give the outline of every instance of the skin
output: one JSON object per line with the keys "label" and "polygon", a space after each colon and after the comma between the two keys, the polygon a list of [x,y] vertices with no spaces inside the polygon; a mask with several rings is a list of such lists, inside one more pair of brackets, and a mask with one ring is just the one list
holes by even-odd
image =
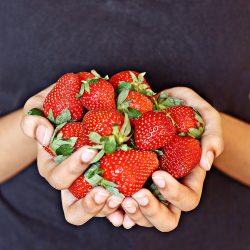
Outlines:
{"label": "skin", "polygon": [[250,125],[244,122],[230,116],[222,113],[221,116],[222,117],[223,135],[225,143],[225,148],[223,154],[218,157],[215,162],[216,167],[224,173],[230,176],[236,180],[239,181],[248,186],[250,186],[250,167],[249,169],[250,163]]}
{"label": "skin", "polygon": [[[109,193],[101,187],[94,188],[83,199],[77,200],[67,189],[77,177],[81,175],[88,167],[90,162],[95,156],[97,152],[95,150],[91,150],[86,146],[80,149],[59,165],[56,165],[51,156],[41,147],[47,145],[53,133],[53,129],[50,123],[44,118],[24,115],[22,125],[24,133],[38,141],[38,151],[37,160],[39,173],[56,189],[61,190],[62,204],[66,220],[70,223],[76,225],[82,225],[95,216],[100,217],[107,217],[113,225],[118,226],[122,225],[126,228],[130,228],[136,224],[147,227],[154,227],[163,232],[167,232],[173,230],[177,226],[182,211],[189,211],[195,208],[199,202],[206,170],[209,170],[215,157],[219,155],[223,149],[223,144],[220,117],[217,111],[209,104],[191,90],[187,88],[173,88],[166,91],[169,95],[177,97],[185,100],[187,104],[201,110],[207,127],[201,141],[202,145],[202,157],[199,165],[180,183],[167,173],[163,171],[156,171],[153,175],[153,180],[170,204],[166,206],[161,203],[147,190],[143,189],[129,198],[122,199]],[[50,87],[28,100],[24,108],[24,113],[35,107],[42,109],[42,104],[45,97],[52,87]]]}
{"label": "skin", "polygon": [[[223,150],[223,144],[221,126],[221,117],[218,112],[194,92],[187,88],[183,88],[179,87],[165,90],[171,95],[185,100],[187,105],[193,106],[201,112],[206,124],[206,130],[201,140],[202,146],[202,157],[199,165],[187,176],[180,182],[176,180],[166,172],[162,171],[156,171],[153,175],[153,179],[160,191],[170,203],[167,207],[161,203],[146,189],[141,190],[132,197],[128,197],[123,200],[119,197],[112,195],[102,188],[98,187],[93,189],[83,199],[77,200],[67,189],[77,177],[85,171],[96,154],[96,151],[88,149],[88,147],[81,148],[61,164],[56,166],[50,155],[43,149],[42,145],[48,145],[50,139],[53,133],[53,127],[45,118],[25,115],[28,110],[35,107],[42,109],[42,104],[45,97],[52,87],[51,86],[28,100],[24,108],[21,124],[22,129],[28,138],[23,137],[22,152],[26,151],[31,152],[25,158],[23,166],[34,160],[36,156],[36,150],[34,150],[35,141],[37,142],[37,156],[39,173],[56,189],[61,190],[62,204],[66,220],[70,223],[76,225],[82,225],[95,216],[100,217],[107,217],[115,227],[122,225],[126,228],[130,228],[136,224],[147,227],[154,227],[163,232],[167,232],[176,228],[180,219],[181,211],[189,211],[195,208],[198,204],[201,196],[203,183],[205,178],[206,170],[209,170],[213,161]],[[12,168],[6,170],[5,178],[1,176],[1,182],[12,176],[23,168],[15,161]],[[15,127],[10,130],[2,121],[3,117],[0,121],[0,132],[5,127],[5,134],[11,133],[15,130],[21,130]],[[0,168],[1,172],[9,162],[6,153],[2,155]],[[4,139],[9,142],[9,146],[4,146],[5,152],[9,152],[7,149],[18,144],[15,136],[15,141]],[[30,140],[33,151],[25,144]],[[242,159],[239,159],[238,166],[241,166]],[[19,162],[23,155],[18,154]],[[233,156],[232,152],[227,157]],[[30,138],[35,139],[32,143]],[[8,124],[12,120],[8,119]]]}

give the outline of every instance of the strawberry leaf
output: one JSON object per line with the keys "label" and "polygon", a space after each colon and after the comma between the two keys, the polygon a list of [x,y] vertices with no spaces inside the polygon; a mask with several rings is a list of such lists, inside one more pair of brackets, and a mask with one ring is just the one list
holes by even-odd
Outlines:
{"label": "strawberry leaf", "polygon": [[55,151],[57,155],[60,155],[67,156],[72,154],[74,150],[74,146],[73,148],[70,144],[64,144],[62,145]]}
{"label": "strawberry leaf", "polygon": [[59,125],[63,123],[71,121],[71,115],[69,110],[68,109],[64,109],[61,113],[62,114],[58,115],[55,121],[55,124]]}
{"label": "strawberry leaf", "polygon": [[128,89],[126,90],[121,91],[121,92],[118,97],[117,101],[118,105],[123,103],[127,97],[129,93],[129,90]]}
{"label": "strawberry leaf", "polygon": [[91,162],[92,163],[94,163],[98,161],[104,156],[105,152],[104,150],[101,150],[94,158]]}
{"label": "strawberry leaf", "polygon": [[131,71],[130,70],[130,74],[133,82],[138,82],[138,80],[135,74]]}
{"label": "strawberry leaf", "polygon": [[120,92],[124,90],[132,90],[132,86],[130,82],[126,82],[120,81],[118,87],[118,92]]}
{"label": "strawberry leaf", "polygon": [[44,115],[43,111],[37,108],[34,108],[30,110],[27,112],[27,115],[31,115],[40,116],[44,117]]}
{"label": "strawberry leaf", "polygon": [[131,149],[127,144],[122,144],[119,148],[120,150],[127,151]]}
{"label": "strawberry leaf", "polygon": [[145,80],[144,75],[145,77],[146,72],[143,72],[139,74],[138,77],[138,82],[141,83]]}
{"label": "strawberry leaf", "polygon": [[102,136],[96,132],[91,132],[89,135],[89,139],[95,143],[99,143],[97,144],[101,143]]}
{"label": "strawberry leaf", "polygon": [[108,135],[108,140],[105,141],[104,146],[104,150],[106,154],[110,154],[116,151],[117,147],[117,142],[116,144],[115,136],[113,135],[109,136]]}
{"label": "strawberry leaf", "polygon": [[139,111],[135,109],[129,107],[127,108],[128,112],[128,115],[129,119],[135,118],[138,119],[141,115],[142,113]]}
{"label": "strawberry leaf", "polygon": [[53,123],[55,123],[55,120],[52,109],[50,109],[48,113],[48,117],[47,118]]}
{"label": "strawberry leaf", "polygon": [[189,128],[188,132],[189,130],[188,135],[194,138],[200,139],[198,138],[200,138],[202,133],[199,129],[193,128]]}
{"label": "strawberry leaf", "polygon": [[57,133],[62,127],[66,125],[66,121],[65,123],[63,123],[57,126],[56,127],[50,141],[51,144],[53,142],[54,138]]}
{"label": "strawberry leaf", "polygon": [[69,157],[70,156],[57,155],[59,156],[54,157],[54,161],[58,164],[59,164]]}
{"label": "strawberry leaf", "polygon": [[[91,78],[87,79],[88,87],[90,84],[94,84],[98,83],[99,80],[95,78]],[[88,92],[87,89],[86,91]]]}

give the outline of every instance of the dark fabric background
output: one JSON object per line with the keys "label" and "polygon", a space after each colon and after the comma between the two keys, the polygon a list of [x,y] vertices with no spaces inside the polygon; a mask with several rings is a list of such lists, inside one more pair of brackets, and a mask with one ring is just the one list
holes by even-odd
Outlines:
{"label": "dark fabric background", "polygon": [[[64,72],[77,72],[94,68],[104,74],[111,74],[120,70],[129,68],[148,72],[148,80],[156,91],[173,86],[183,85],[193,88],[217,108],[246,121],[250,120],[249,96],[250,86],[250,3],[246,0],[209,0],[197,1],[193,0],[121,1],[108,0],[96,1],[2,0],[0,4],[0,116],[22,106],[27,98],[54,82]],[[117,229],[104,219],[94,219],[82,227],[75,227],[64,222],[59,193],[48,186],[37,172],[35,163],[26,170],[0,187],[0,249],[62,249],[193,249],[205,249],[250,250],[249,228],[250,220],[250,193],[249,189],[214,170],[209,173],[205,183],[204,192],[200,205],[195,211],[183,215],[178,228],[173,232],[164,234],[152,229],[136,227],[128,231],[121,228]]]}

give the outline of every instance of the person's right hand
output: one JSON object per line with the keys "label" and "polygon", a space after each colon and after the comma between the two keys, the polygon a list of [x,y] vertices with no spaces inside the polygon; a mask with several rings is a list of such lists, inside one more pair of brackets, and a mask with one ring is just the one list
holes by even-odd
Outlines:
{"label": "person's right hand", "polygon": [[62,204],[66,220],[70,223],[76,225],[82,225],[94,216],[101,217],[105,217],[115,212],[120,205],[123,199],[117,196],[111,194],[102,187],[97,187],[93,189],[82,199],[77,199],[67,190],[72,183],[87,169],[91,161],[95,156],[97,152],[91,149],[87,146],[81,148],[67,159],[58,165],[54,162],[53,157],[42,147],[49,145],[52,136],[54,131],[54,127],[45,117],[27,115],[27,113],[30,109],[35,108],[43,109],[43,103],[46,96],[53,87],[53,84],[51,86],[30,98],[26,103],[24,107],[24,112],[21,124],[23,131],[27,136],[36,140],[38,147],[37,164],[40,175],[46,179],[51,186],[58,190],[61,190]]}

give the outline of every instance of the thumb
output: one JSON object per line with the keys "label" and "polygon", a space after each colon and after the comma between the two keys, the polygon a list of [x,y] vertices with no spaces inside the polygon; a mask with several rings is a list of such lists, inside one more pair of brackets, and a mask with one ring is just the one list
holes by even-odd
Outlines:
{"label": "thumb", "polygon": [[41,145],[46,146],[48,145],[53,134],[54,130],[54,129],[52,125],[46,118],[37,116],[25,115],[24,116],[21,122],[21,127],[25,135],[38,141]]}

